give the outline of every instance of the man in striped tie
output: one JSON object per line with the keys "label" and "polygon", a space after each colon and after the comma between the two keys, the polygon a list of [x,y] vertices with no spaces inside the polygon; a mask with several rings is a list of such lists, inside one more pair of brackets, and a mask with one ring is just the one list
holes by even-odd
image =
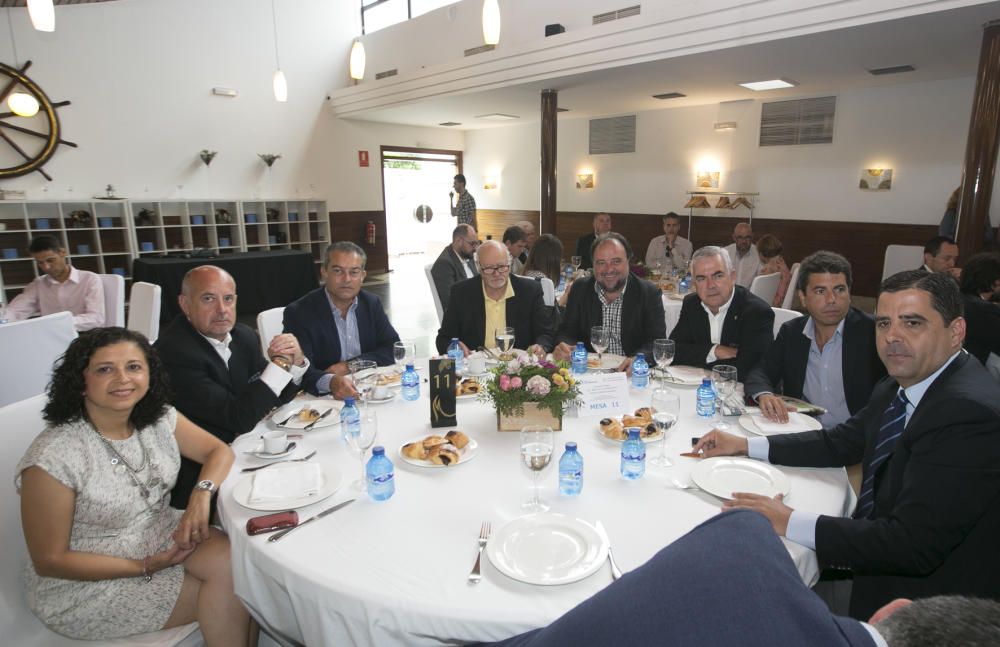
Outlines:
{"label": "man in striped tie", "polygon": [[860,619],[895,598],[919,598],[945,593],[998,598],[1000,593],[1000,388],[978,361],[962,350],[966,327],[957,285],[949,276],[908,270],[887,278],[880,287],[875,319],[877,351],[889,374],[875,386],[869,405],[841,425],[819,431],[749,439],[712,430],[694,446],[706,456],[745,455],[777,464],[814,467],[837,467],[861,462],[864,468],[859,500],[852,518],[837,518],[791,509],[780,500],[737,492],[725,508],[752,508],[766,514],[778,534],[815,549],[821,565],[853,573],[850,615]]}

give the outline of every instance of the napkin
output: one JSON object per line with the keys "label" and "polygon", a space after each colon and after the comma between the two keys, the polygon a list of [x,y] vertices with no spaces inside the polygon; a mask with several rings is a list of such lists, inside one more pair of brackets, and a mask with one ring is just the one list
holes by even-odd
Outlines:
{"label": "napkin", "polygon": [[322,472],[319,464],[302,462],[283,464],[257,471],[253,476],[253,481],[248,499],[251,504],[298,498],[315,495],[319,492],[322,482]]}
{"label": "napkin", "polygon": [[786,423],[780,423],[769,420],[762,415],[752,415],[751,417],[755,425],[765,434],[776,434],[797,432],[811,430],[816,428],[816,421],[808,416],[797,412],[789,412],[789,421]]}
{"label": "napkin", "polygon": [[707,376],[704,369],[696,367],[678,365],[674,366],[671,365],[666,367],[669,374],[676,379],[686,382],[695,382],[700,383],[703,378]]}

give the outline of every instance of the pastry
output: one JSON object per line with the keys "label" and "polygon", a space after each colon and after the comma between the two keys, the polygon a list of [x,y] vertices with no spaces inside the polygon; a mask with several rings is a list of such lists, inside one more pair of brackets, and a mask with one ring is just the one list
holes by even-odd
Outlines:
{"label": "pastry", "polygon": [[422,443],[425,448],[429,450],[436,446],[446,444],[448,441],[444,437],[437,435],[429,435],[423,439]]}
{"label": "pastry", "polygon": [[622,417],[621,425],[626,428],[631,427],[643,427],[650,421],[643,417],[632,416],[630,415],[626,415]]}
{"label": "pastry", "polygon": [[636,417],[645,419],[651,422],[653,419],[653,413],[650,407],[643,407],[638,409],[633,413]]}
{"label": "pastry", "polygon": [[600,420],[600,430],[606,437],[617,440],[623,440],[626,436],[622,425],[623,424],[616,419],[607,418]]}
{"label": "pastry", "polygon": [[315,409],[310,407],[303,407],[298,413],[296,418],[300,421],[310,423],[320,419],[321,413]]}
{"label": "pastry", "polygon": [[644,438],[648,438],[657,435],[658,431],[654,423],[650,422],[644,426],[640,432],[640,437]]}
{"label": "pastry", "polygon": [[376,382],[378,386],[386,386],[400,383],[401,379],[401,373],[392,372],[379,374]]}
{"label": "pastry", "polygon": [[456,395],[460,396],[463,395],[472,395],[480,393],[481,386],[477,379],[471,378],[465,378],[460,381],[456,387]]}
{"label": "pastry", "polygon": [[598,357],[594,356],[595,357],[588,357],[587,364],[588,368],[600,368],[600,361]]}
{"label": "pastry", "polygon": [[412,442],[403,446],[402,451],[403,455],[409,458],[423,460],[427,458],[428,452],[422,443]]}
{"label": "pastry", "polygon": [[447,441],[458,449],[463,449],[469,442],[469,437],[461,431],[453,430],[447,433],[445,437]]}
{"label": "pastry", "polygon": [[448,466],[456,464],[460,461],[460,455],[457,448],[453,445],[449,444],[442,444],[434,447],[428,452],[427,459],[434,464]]}

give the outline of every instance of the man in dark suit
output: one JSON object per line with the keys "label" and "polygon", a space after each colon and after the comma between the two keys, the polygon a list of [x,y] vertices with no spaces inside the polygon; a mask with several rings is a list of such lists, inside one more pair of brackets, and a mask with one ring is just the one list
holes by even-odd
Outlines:
{"label": "man in dark suit", "polygon": [[[155,345],[170,379],[176,408],[193,422],[227,443],[250,430],[273,408],[291,399],[297,392],[308,365],[295,337],[290,334],[279,335],[269,342],[267,360],[261,355],[257,335],[248,326],[236,322],[236,285],[231,275],[217,266],[203,265],[190,270],[184,277],[179,302],[182,312],[161,333]],[[170,505],[184,509],[202,466],[183,458]]]}
{"label": "man in dark suit", "polygon": [[726,250],[713,246],[705,246],[692,255],[692,274],[696,292],[684,298],[679,319],[670,336],[675,342],[674,364],[711,368],[718,364],[735,366],[741,381],[766,352],[772,343],[774,313],[769,304],[735,283],[736,272]]}
{"label": "man in dark suit", "polygon": [[348,361],[357,358],[372,360],[381,366],[394,364],[393,346],[400,338],[386,316],[379,297],[360,289],[364,279],[367,256],[364,251],[352,242],[342,241],[327,245],[322,272],[324,286],[310,292],[286,307],[284,313],[284,330],[295,335],[311,363],[303,381],[304,388],[311,393],[318,395],[330,393],[338,394],[339,379],[348,373]]}
{"label": "man in dark suit", "polygon": [[594,242],[592,251],[594,262],[594,276],[574,282],[559,329],[553,356],[561,360],[569,359],[577,342],[581,341],[592,351],[591,332],[592,326],[603,326],[608,332],[607,353],[626,356],[618,370],[630,371],[632,357],[642,351],[651,366],[655,363],[652,356],[653,340],[666,337],[665,320],[661,294],[658,287],[630,273],[629,266],[633,251],[626,238],[616,232],[610,232]]}
{"label": "man in dark suit", "polygon": [[575,255],[581,257],[581,262],[580,269],[591,269],[593,265],[592,250],[595,240],[611,231],[612,225],[610,213],[600,212],[595,215],[592,223],[594,232],[578,238]]}
{"label": "man in dark suit", "polygon": [[451,287],[456,283],[478,275],[473,258],[474,253],[479,244],[476,231],[470,225],[460,224],[452,231],[452,244],[444,248],[432,265],[431,273],[443,310],[447,310],[449,302]]}
{"label": "man in dark suit", "polygon": [[745,381],[745,393],[754,398],[767,418],[781,422],[788,422],[788,408],[778,394],[804,399],[827,410],[819,418],[825,427],[832,427],[845,421],[866,406],[875,383],[885,375],[885,369],[876,352],[873,317],[851,306],[852,273],[850,263],[841,255],[826,251],[819,251],[805,258],[800,265],[798,283],[799,297],[808,313],[808,317],[798,317],[783,324],[767,352],[749,373]]}
{"label": "man in dark suit", "polygon": [[537,347],[549,351],[552,345],[551,315],[544,303],[541,287],[535,280],[510,275],[512,256],[501,242],[489,240],[482,244],[475,254],[480,275],[455,284],[452,288],[449,308],[445,312],[436,340],[437,351],[444,354],[452,338],[458,338],[466,354],[481,346],[493,347],[496,331],[509,327],[514,327],[514,347],[522,349]]}
{"label": "man in dark suit", "polygon": [[853,518],[834,518],[788,508],[780,499],[737,493],[724,507],[754,509],[766,514],[778,534],[815,549],[821,565],[854,573],[850,612],[855,619],[869,616],[879,606],[897,597],[915,598],[946,594],[1000,597],[1000,466],[1000,387],[979,363],[962,349],[966,329],[958,286],[948,275],[917,270],[898,273],[882,282],[875,317],[877,349],[889,375],[876,385],[868,406],[846,422],[831,429],[749,439],[713,431],[702,437],[693,449],[707,456],[744,454],[777,464],[813,467],[833,467],[863,463],[861,492]]}
{"label": "man in dark suit", "polygon": [[957,280],[961,275],[961,268],[955,267],[959,256],[959,249],[954,240],[945,236],[935,236],[925,244],[923,254],[924,262],[920,269],[929,272],[947,273]]}

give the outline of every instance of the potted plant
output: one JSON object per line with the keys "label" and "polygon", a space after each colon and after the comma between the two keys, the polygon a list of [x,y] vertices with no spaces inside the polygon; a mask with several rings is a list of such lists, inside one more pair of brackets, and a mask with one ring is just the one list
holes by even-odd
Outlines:
{"label": "potted plant", "polygon": [[494,379],[487,381],[479,400],[491,403],[497,412],[498,431],[518,431],[526,424],[545,424],[555,430],[561,430],[563,412],[567,403],[576,399],[579,393],[576,381],[571,375],[568,361],[552,362],[522,351],[515,351],[512,359],[501,362],[490,371]]}

